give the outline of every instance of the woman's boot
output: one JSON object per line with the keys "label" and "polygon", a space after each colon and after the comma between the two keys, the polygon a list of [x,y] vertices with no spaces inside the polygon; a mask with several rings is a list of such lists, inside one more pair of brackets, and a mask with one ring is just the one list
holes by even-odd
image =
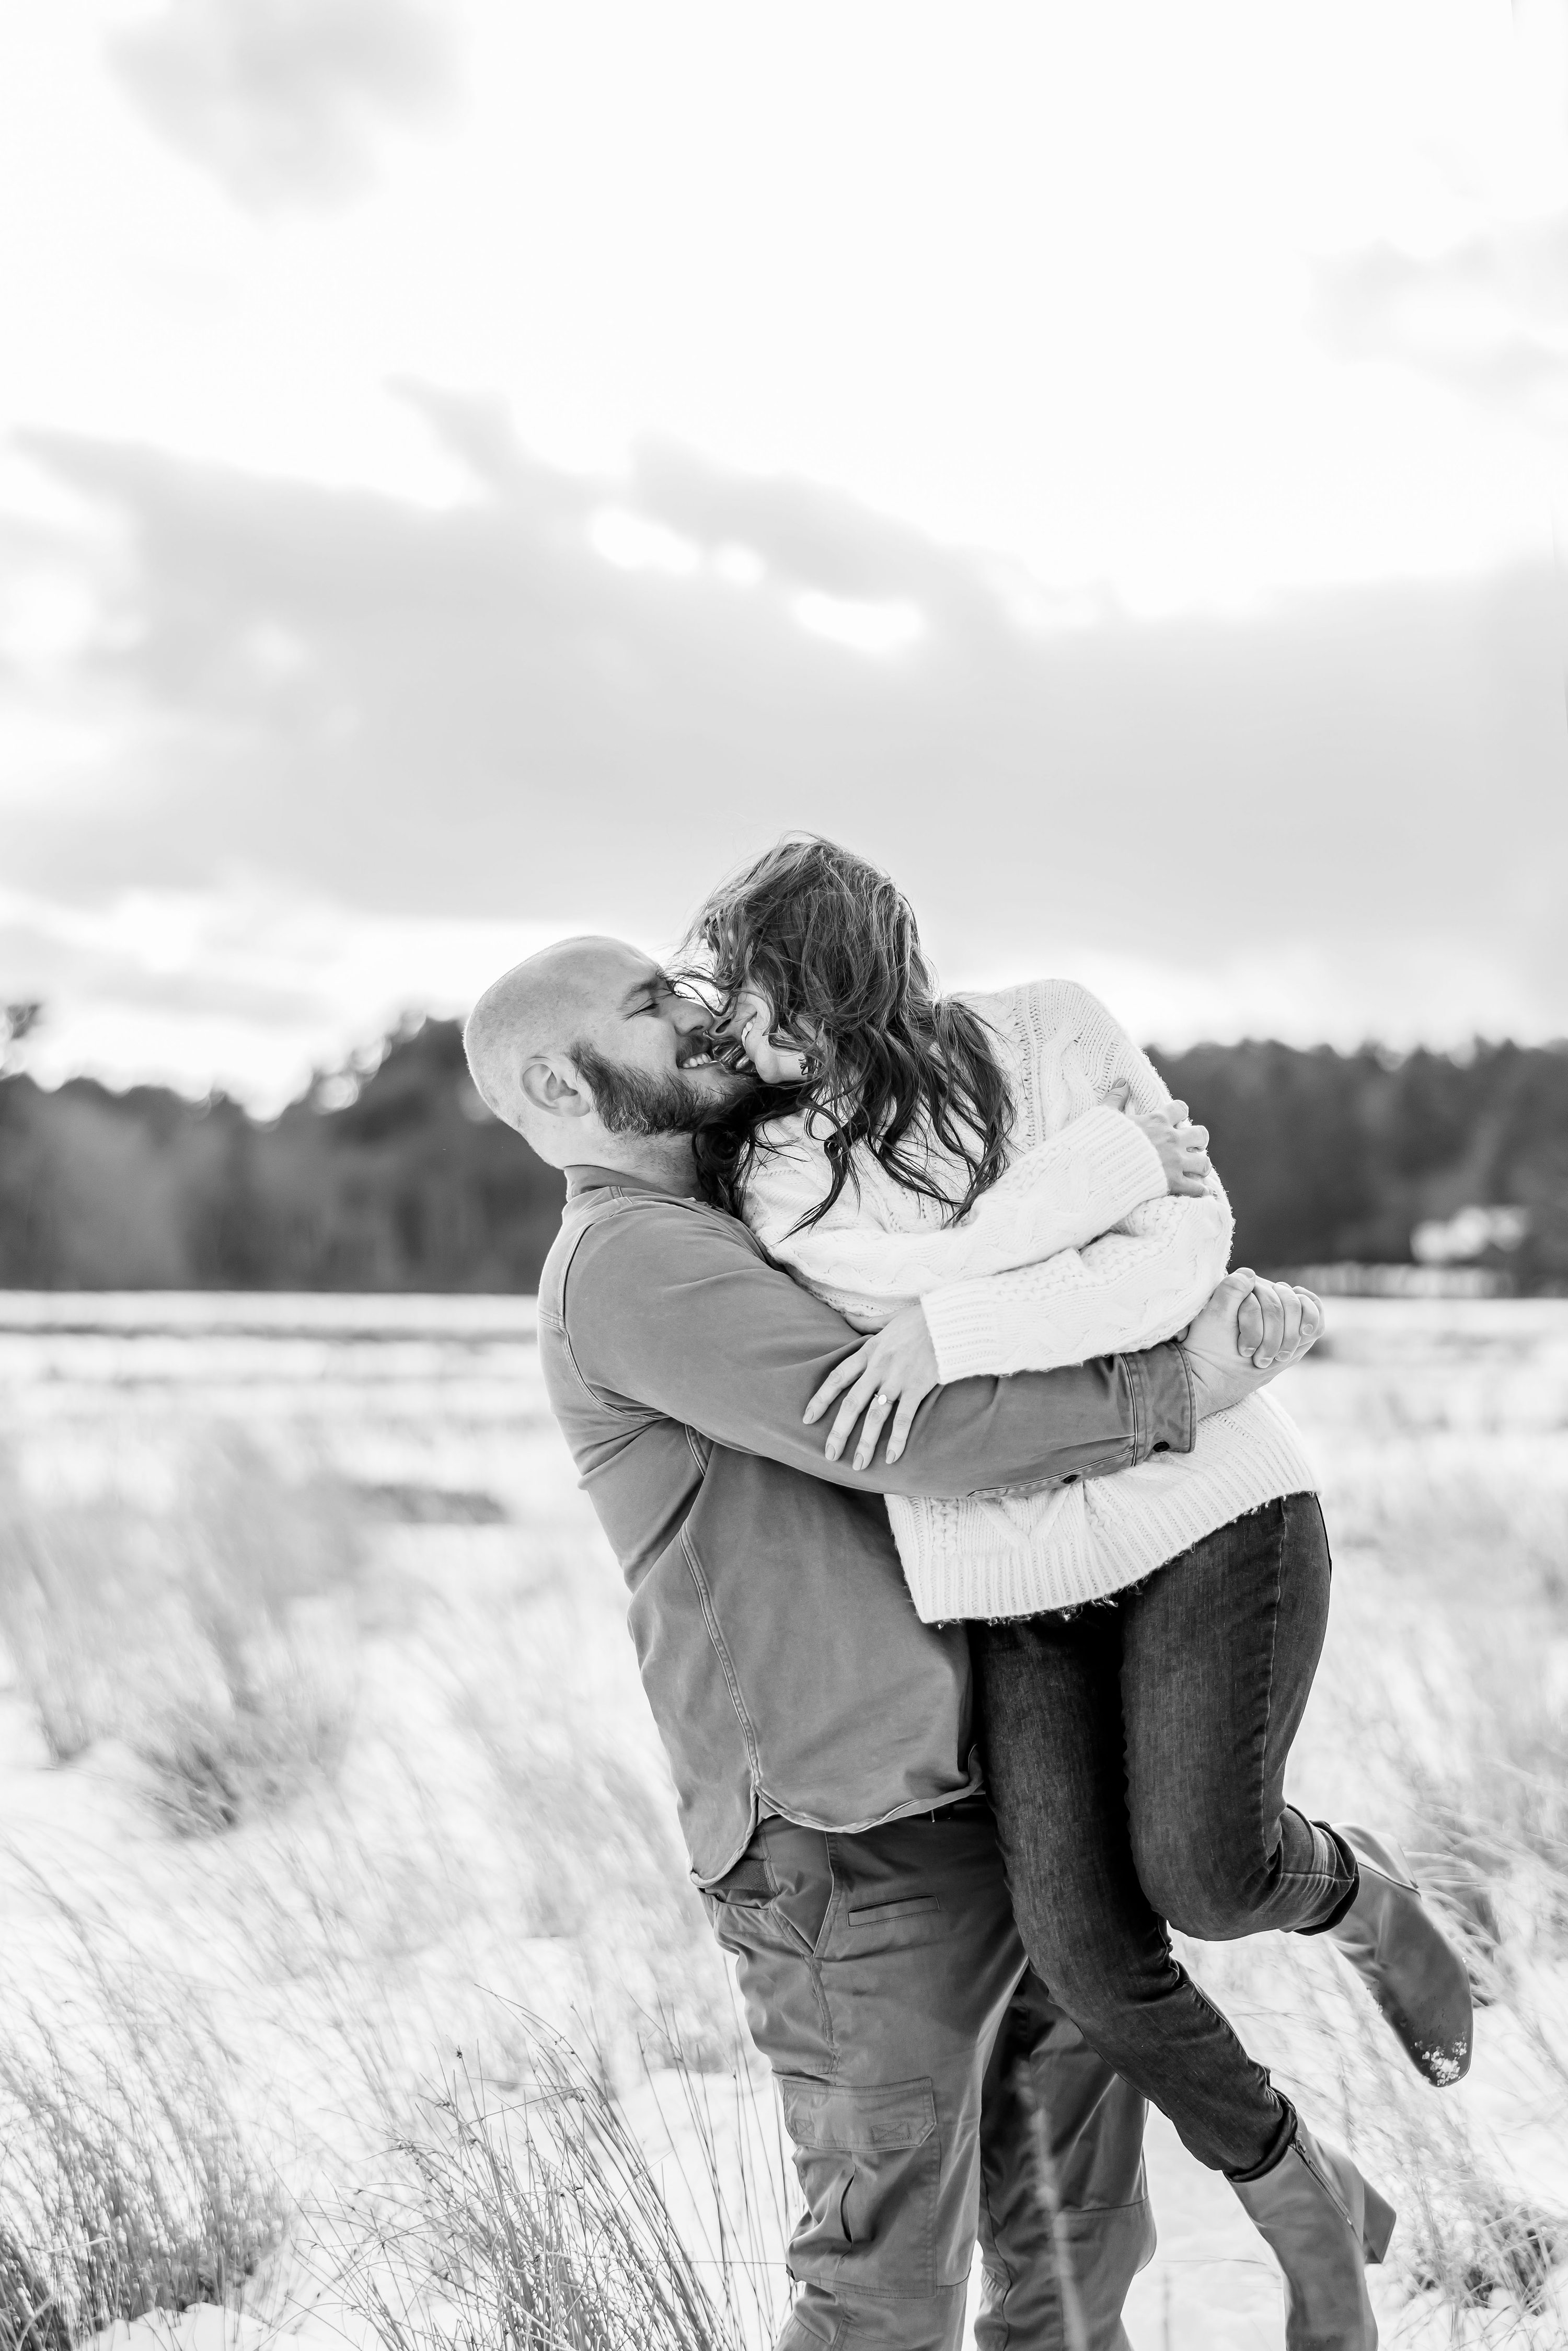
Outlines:
{"label": "woman's boot", "polygon": [[1362,1977],[1416,2069],[1435,2086],[1447,2086],[1461,2079],[1469,2067],[1473,2041],[1473,2004],[1466,1964],[1427,1911],[1401,1850],[1391,1840],[1359,1826],[1345,1825],[1337,1833],[1354,1853],[1360,1867],[1360,1886],[1351,1908],[1328,1934]]}
{"label": "woman's boot", "polygon": [[1281,2263],[1286,2283],[1286,2351],[1375,2351],[1379,2337],[1364,2280],[1364,2265],[1382,2261],[1395,2223],[1395,2210],[1367,2184],[1347,2154],[1315,2141],[1298,2118],[1293,2138],[1278,2162],[1260,2178],[1231,2181],[1235,2193]]}

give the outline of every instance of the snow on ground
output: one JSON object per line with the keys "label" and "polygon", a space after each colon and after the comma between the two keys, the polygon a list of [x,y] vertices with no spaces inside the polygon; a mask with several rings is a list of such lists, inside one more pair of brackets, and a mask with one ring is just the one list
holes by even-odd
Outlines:
{"label": "snow on ground", "polygon": [[[637,2043],[668,2007],[689,2058],[727,2095],[728,1990],[677,1862],[667,1786],[623,1628],[621,1584],[545,1408],[528,1300],[0,1297],[0,1482],[20,1512],[121,1514],[139,1524],[175,1510],[203,1433],[233,1436],[293,1479],[328,1472],[352,1488],[361,1553],[336,1588],[289,1600],[308,1665],[348,1694],[345,1738],[316,1783],[217,1835],[175,1834],[134,1708],[136,1657],[116,1658],[127,1725],[52,1761],[25,1677],[0,1652],[0,1884],[8,1995],[47,2014],[84,1960],[173,1988],[232,2053],[244,2113],[298,2195],[313,2200],[370,2160],[386,2124],[371,2089],[435,2081],[476,2052],[513,2063],[508,2002],[606,2045],[643,2139],[690,2231],[712,2228],[690,2119],[638,2077]],[[1476,1659],[1516,1615],[1531,1625],[1528,1669],[1546,1694],[1568,1692],[1568,1305],[1334,1301],[1330,1343],[1283,1386],[1322,1468],[1338,1578],[1335,1628],[1299,1755],[1298,1793],[1318,1812],[1381,1788],[1425,1736],[1441,1765]],[[1458,2120],[1427,2164],[1455,2163],[1455,2129],[1507,2195],[1568,2211],[1568,2051],[1562,2043],[1566,1922],[1542,1922],[1528,1870],[1508,1878],[1509,1994],[1482,2015],[1476,2073],[1440,2105]],[[1161,2116],[1148,2137],[1161,2249],[1135,2288],[1127,2320],[1137,2351],[1260,2351],[1281,2341],[1279,2281],[1223,2183],[1192,2165]],[[1427,2096],[1367,2070],[1327,1954],[1270,1941],[1194,1959],[1259,2050],[1305,2100],[1327,2101],[1349,2066],[1364,2097],[1420,2131]],[[277,2339],[340,2344],[356,2322],[320,2288],[319,2263],[240,2314],[201,2306],[110,2332],[118,2351],[257,2351]],[[1374,2283],[1387,2344],[1568,2342],[1500,2293],[1458,2317],[1395,2262]],[[720,2117],[720,2153],[750,2130]]]}

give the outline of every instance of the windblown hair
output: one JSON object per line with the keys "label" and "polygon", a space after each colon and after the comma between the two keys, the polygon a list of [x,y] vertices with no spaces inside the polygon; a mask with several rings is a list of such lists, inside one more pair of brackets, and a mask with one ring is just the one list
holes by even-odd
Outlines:
{"label": "windblown hair", "polygon": [[[1001,1174],[1014,1106],[986,1023],[962,1003],[936,997],[911,907],[889,878],[869,862],[825,839],[807,836],[783,840],[712,894],[693,923],[687,949],[724,996],[748,986],[766,995],[773,1008],[776,1036],[807,1050],[807,1075],[800,1088],[764,1088],[696,1138],[699,1169],[709,1198],[737,1213],[767,1122],[789,1110],[806,1110],[831,1166],[831,1187],[795,1229],[819,1222],[854,1177],[853,1149],[862,1143],[896,1181],[942,1207],[956,1222]],[[929,1166],[928,1147],[935,1141],[968,1169],[968,1184],[955,1199]]]}

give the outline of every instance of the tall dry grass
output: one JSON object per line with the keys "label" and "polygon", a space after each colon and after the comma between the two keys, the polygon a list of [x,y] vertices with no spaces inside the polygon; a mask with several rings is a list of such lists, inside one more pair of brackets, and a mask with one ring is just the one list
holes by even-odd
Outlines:
{"label": "tall dry grass", "polygon": [[1327,1697],[1342,1748],[1362,1754],[1399,1810],[1411,1850],[1466,1937],[1483,1997],[1505,1997],[1522,1965],[1568,1959],[1568,1494],[1471,1472],[1428,1475],[1416,1490],[1360,1480],[1343,1511],[1359,1550],[1348,1575],[1373,1578],[1369,1606],[1352,1601],[1360,1652]]}
{"label": "tall dry grass", "polygon": [[0,1476],[0,1634],[55,1762],[69,1762],[106,1738],[122,1740],[142,1761],[168,1824],[181,1834],[211,1834],[287,1802],[340,1759],[351,1718],[352,1689],[342,1624],[361,1569],[361,1535],[343,1489],[325,1474],[301,1483],[285,1478],[240,1431],[213,1429],[188,1443],[168,1507],[159,1510],[118,1496],[81,1502],[38,1502],[14,1477]]}
{"label": "tall dry grass", "polygon": [[1552,2147],[1568,2148],[1568,1513],[1560,1496],[1482,1475],[1429,1469],[1414,1486],[1364,1468],[1328,1496],[1336,1584],[1331,1638],[1292,1771],[1292,1794],[1320,1815],[1369,1819],[1394,1831],[1468,1959],[1477,1997],[1477,2077],[1486,2093],[1436,2094],[1413,2073],[1354,1976],[1324,1940],[1271,1937],[1227,1948],[1195,1946],[1193,1965],[1314,2124],[1350,2146],[1400,2208],[1390,2263],[1413,2298],[1444,2313],[1456,2342],[1560,2346],[1568,2337],[1561,2263],[1568,2250],[1568,2163],[1552,2164]]}
{"label": "tall dry grass", "polygon": [[[378,1638],[402,1677],[387,1753],[332,1780],[351,1729],[343,1677],[319,1657],[360,1574],[361,1534],[340,1486],[286,1481],[235,1439],[202,1450],[172,1509],[23,1506],[13,1488],[0,1515],[0,1629],[57,1757],[116,1737],[149,1764],[163,1826],[181,1834],[271,1813],[267,1840],[245,1849],[271,1907],[265,1932],[229,1935],[225,1963],[256,1974],[225,1987],[227,2022],[148,1968],[65,2013],[58,1995],[7,2000],[0,2022],[0,2219],[23,2265],[77,2327],[193,2298],[231,2298],[298,2212],[278,2186],[277,2148],[252,2090],[239,2096],[235,2014],[319,2053],[320,2096],[344,2117],[319,2152],[339,2280],[385,2351],[629,2351],[632,2345],[731,2351],[768,2339],[793,2183],[734,2104],[758,2094],[678,1844],[669,1792],[624,1677],[618,1598],[585,1610],[561,1596],[591,1582],[586,1564],[518,1531],[517,1567],[433,1583],[413,1616],[385,1615]],[[1338,1552],[1336,1627],[1301,1764],[1331,1814],[1349,1798],[1403,1834],[1468,1938],[1483,1996],[1482,2045],[1511,2038],[1539,2082],[1538,2113],[1568,2130],[1568,2046],[1560,2020],[1568,1957],[1568,1780],[1561,1675],[1568,1605],[1563,1529],[1551,1500],[1476,1479],[1398,1496],[1371,1479],[1330,1507]],[[1325,1945],[1277,1941],[1197,1953],[1197,1965],[1314,2122],[1358,2149],[1402,2209],[1394,2257],[1404,2285],[1464,2343],[1561,2343],[1560,2200],[1469,2098],[1438,2098],[1410,2074],[1360,1989]],[[549,1952],[570,1960],[573,2013],[552,2037],[488,1996],[525,2000]],[[184,1851],[233,1895],[239,1880],[212,1846]],[[439,2092],[414,2093],[434,2045],[449,2055]]]}
{"label": "tall dry grass", "polygon": [[110,1965],[90,1935],[77,1933],[62,1945],[47,2004],[7,1984],[0,2035],[0,2351],[51,2351],[52,2335],[66,2345],[109,2325],[203,2302],[235,2302],[285,2231],[288,2200],[235,2096],[233,2064],[193,1986]]}
{"label": "tall dry grass", "polygon": [[624,1625],[568,1616],[555,1638],[545,1638],[526,1607],[488,1624],[485,1675],[476,1675],[471,1656],[455,1661],[450,1702],[486,1774],[486,1813],[518,1919],[528,1935],[558,1943],[575,1953],[592,2011],[591,2035],[622,2082],[637,2078],[649,2049],[662,2044],[691,2066],[725,2068],[732,2061],[734,2034],[724,1970],[689,1875],[666,1768],[643,1714],[625,1721],[618,1683],[606,1687],[594,1648],[625,1642]]}
{"label": "tall dry grass", "polygon": [[[708,2068],[727,2097],[754,2099],[721,1967],[686,1876],[662,1762],[602,1687],[605,1658],[622,1664],[623,1626],[527,1597],[581,1571],[523,1547],[515,1587],[435,1589],[408,1622],[406,1590],[382,1617],[384,1719],[350,1783],[335,1784],[292,1687],[304,1612],[354,1584],[361,1553],[339,1487],[285,1483],[237,1439],[206,1445],[165,1510],[7,1507],[2,1623],[57,1760],[117,1737],[154,1768],[161,1820],[179,1834],[273,1810],[273,1825],[215,1872],[204,1959],[221,1973],[256,1970],[256,1982],[225,1981],[220,2007],[185,2001],[173,2037],[106,1971],[96,2002],[10,2001],[0,2014],[0,2095],[32,2187],[16,2252],[75,2328],[199,2299],[233,2299],[282,2231],[308,2242],[322,2199],[283,2195],[277,2134],[254,2093],[239,2101],[225,2038],[242,2011],[248,2055],[287,2040],[290,2079],[308,2078],[319,2110],[318,2189],[333,2179],[341,2277],[388,2343],[737,2346],[768,2339],[760,2300],[776,2295],[779,2189],[735,2151],[759,2136],[715,2127]],[[655,2075],[682,2109],[675,2131],[695,2176],[670,2202],[627,2115]],[[576,2048],[485,1993],[527,1991],[516,1974],[555,1949],[569,1956]],[[439,2096],[413,2095],[414,2069],[483,2015],[486,2064],[459,2065]],[[202,1928],[200,1888],[191,1889],[148,1972],[168,1987],[166,1944]],[[280,1741],[288,1776],[256,1778],[261,1740]],[[107,1932],[101,1918],[66,1938],[89,1954]],[[366,2152],[379,2135],[391,2168],[384,2179]],[[280,1796],[310,1796],[282,1818]],[[773,2214],[766,2257],[757,2224]]]}
{"label": "tall dry grass", "polygon": [[[780,2314],[776,2249],[760,2220],[771,2183],[758,2183],[747,2138],[720,2148],[706,2081],[681,2062],[674,2069],[688,2116],[685,2227],[625,2111],[592,2059],[540,2023],[516,2013],[509,2019],[510,2066],[499,2074],[475,2056],[456,2066],[440,2090],[404,2110],[389,2137],[387,2175],[360,2197],[338,2283],[387,2351],[744,2351],[770,2340]],[[701,2210],[709,2225],[693,2228],[689,2213]]]}

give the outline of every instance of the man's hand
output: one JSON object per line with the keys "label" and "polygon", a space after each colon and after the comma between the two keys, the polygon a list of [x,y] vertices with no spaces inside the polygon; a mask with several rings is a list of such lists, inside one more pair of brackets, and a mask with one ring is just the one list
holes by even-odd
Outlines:
{"label": "man's hand", "polygon": [[1196,1408],[1200,1419],[1234,1405],[1305,1354],[1325,1327],[1322,1305],[1314,1294],[1291,1285],[1264,1281],[1248,1268],[1228,1274],[1189,1328],[1182,1342],[1194,1387]]}
{"label": "man's hand", "polygon": [[1256,1285],[1250,1294],[1242,1299],[1238,1316],[1238,1345],[1258,1369],[1284,1368],[1307,1352],[1326,1327],[1326,1312],[1318,1295],[1293,1284],[1270,1282],[1252,1276]]}
{"label": "man's hand", "polygon": [[1108,1106],[1122,1109],[1155,1148],[1166,1177],[1169,1195],[1199,1198],[1206,1193],[1210,1164],[1207,1153],[1208,1129],[1190,1121],[1186,1103],[1178,1101],[1151,1113],[1135,1113],[1128,1107],[1129,1087],[1120,1081]]}

